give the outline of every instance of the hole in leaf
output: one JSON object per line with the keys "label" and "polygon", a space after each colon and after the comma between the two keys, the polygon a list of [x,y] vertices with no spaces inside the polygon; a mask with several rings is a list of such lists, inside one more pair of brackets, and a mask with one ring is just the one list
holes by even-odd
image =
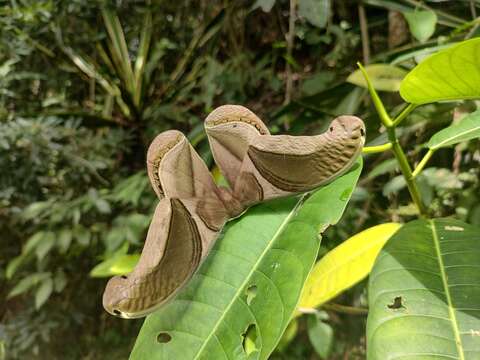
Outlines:
{"label": "hole in leaf", "polygon": [[121,314],[121,312],[119,310],[115,309],[114,308],[113,312],[116,316],[120,316]]}
{"label": "hole in leaf", "polygon": [[329,132],[333,132],[334,129],[332,125],[329,130],[331,131]]}
{"label": "hole in leaf", "polygon": [[127,276],[126,275],[122,275],[121,278],[123,279],[127,279]]}
{"label": "hole in leaf", "polygon": [[157,342],[160,343],[166,343],[170,342],[172,338],[171,335],[165,332],[161,332],[163,333],[159,333],[157,337]]}
{"label": "hole in leaf", "polygon": [[242,340],[242,346],[244,350],[244,351],[247,356],[254,352],[258,350],[256,344],[257,336],[256,325],[254,324],[250,324],[242,335],[241,334]]}
{"label": "hole in leaf", "polygon": [[250,305],[252,300],[256,297],[257,293],[257,287],[256,285],[252,285],[248,287],[245,292],[247,297],[246,299],[247,305]]}
{"label": "hole in leaf", "polygon": [[360,129],[361,136],[365,136],[365,132],[363,128]]}
{"label": "hole in leaf", "polygon": [[405,308],[405,306],[403,304],[403,300],[401,296],[396,296],[398,297],[395,297],[392,304],[388,304],[387,307],[390,309],[396,309]]}

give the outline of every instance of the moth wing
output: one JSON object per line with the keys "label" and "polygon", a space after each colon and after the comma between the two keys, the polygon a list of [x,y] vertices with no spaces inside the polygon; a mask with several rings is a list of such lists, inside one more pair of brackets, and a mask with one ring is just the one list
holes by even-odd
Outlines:
{"label": "moth wing", "polygon": [[158,135],[153,141],[148,149],[147,158],[147,170],[151,184],[160,199],[164,197],[185,199],[192,198],[201,198],[207,196],[215,196],[217,189],[216,185],[207,167],[204,162],[195,150],[190,144],[188,140],[181,132],[174,130],[169,130]]}
{"label": "moth wing", "polygon": [[210,145],[215,161],[222,173],[229,183],[231,188],[234,188],[240,174],[243,161],[247,153],[252,138],[262,135],[269,134],[268,128],[255,114],[245,107],[236,105],[225,105],[217,108],[209,114],[205,121],[205,127]]}
{"label": "moth wing", "polygon": [[114,315],[131,318],[144,316],[152,312],[170,299],[191,277],[197,269],[218,235],[218,233],[206,227],[194,213],[195,207],[191,201],[185,201],[178,199],[165,199],[159,202],[154,214],[140,259],[133,271],[126,277],[113,277],[108,283],[103,296],[103,303],[106,310]]}
{"label": "moth wing", "polygon": [[363,148],[365,131],[363,121],[353,116],[341,116],[333,121],[325,133],[315,136],[264,135],[252,137],[240,171],[239,180],[234,189],[234,193],[239,197],[245,197],[250,204],[258,201],[252,196],[251,179],[255,179],[261,189],[262,199],[269,199],[303,192],[311,190],[329,182],[349,169]]}

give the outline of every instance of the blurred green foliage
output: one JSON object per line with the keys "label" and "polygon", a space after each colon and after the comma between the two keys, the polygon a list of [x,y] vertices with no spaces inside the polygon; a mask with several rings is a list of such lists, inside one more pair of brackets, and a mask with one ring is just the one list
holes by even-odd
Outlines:
{"label": "blurred green foliage", "polygon": [[[289,1],[126,1],[104,2],[80,0],[12,0],[0,2],[0,227],[1,239],[0,270],[0,359],[126,359],[142,320],[122,321],[105,314],[100,303],[105,280],[88,277],[98,263],[140,252],[155,202],[144,168],[145,154],[149,142],[160,131],[173,128],[184,131],[204,159],[211,165],[211,158],[202,127],[202,120],[214,107],[227,103],[242,103],[263,117],[274,133],[313,134],[321,132],[332,117],[341,114],[356,114],[366,121],[369,146],[384,143],[386,138],[365,90],[345,81],[359,59],[411,69],[421,58],[447,44],[478,35],[478,2],[433,2],[364,0],[369,34],[362,34],[358,13],[359,2],[299,1],[291,54],[285,36],[289,29]],[[366,156],[365,172],[341,224],[327,231],[322,254],[363,228],[383,222],[414,218],[416,213],[390,153]],[[473,224],[480,224],[479,144],[475,141],[440,150],[418,180],[421,193],[435,216],[453,215]],[[364,317],[326,308],[321,317],[299,317],[273,359],[317,359],[328,355],[330,359],[364,359]],[[409,145],[409,159],[413,164],[421,159],[421,150],[432,135],[462,113],[475,110],[476,102],[427,105],[416,110],[402,127],[401,142]],[[336,301],[349,306],[366,307],[366,290],[363,282],[339,297]],[[429,12],[429,28],[418,33],[417,14],[405,20],[399,12],[410,13],[417,7]],[[383,96],[389,107],[399,111],[400,97],[395,92]],[[284,104],[286,77],[291,76],[294,87],[291,103]],[[308,339],[320,331],[334,336],[324,344]],[[114,271],[105,266],[92,273],[102,276]],[[292,69],[290,75],[284,70],[288,62]],[[412,38],[409,28],[416,28]]]}

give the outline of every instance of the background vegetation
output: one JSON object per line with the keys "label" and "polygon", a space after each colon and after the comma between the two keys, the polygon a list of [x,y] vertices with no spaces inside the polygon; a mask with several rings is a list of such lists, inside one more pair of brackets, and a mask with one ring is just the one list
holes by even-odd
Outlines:
{"label": "background vegetation", "polygon": [[[357,1],[259,0],[255,2],[233,1],[119,1],[107,4],[84,0],[13,0],[0,2],[0,308],[0,359],[126,359],[143,320],[117,320],[102,310],[101,299],[106,274],[130,267],[141,247],[156,200],[145,173],[145,152],[151,139],[159,132],[172,127],[185,132],[209,165],[212,161],[201,124],[207,113],[220,104],[231,103],[246,105],[264,119],[274,133],[309,134],[321,133],[332,118],[341,114],[356,114],[366,121],[369,146],[385,143],[387,137],[367,93],[350,74],[357,69],[356,62],[394,64],[407,71],[428,54],[456,41],[478,36],[480,3],[473,1],[403,1],[374,0]],[[305,315],[292,325],[273,356],[279,359],[365,359],[366,285],[364,281],[324,306],[318,323]],[[364,173],[341,222],[326,232],[320,256],[360,230],[382,222],[400,222],[415,218],[416,211],[390,152],[365,156]],[[437,151],[418,183],[423,197],[435,217],[453,215],[471,224],[480,225],[479,180],[480,151],[476,141]],[[434,133],[477,106],[472,102],[430,104],[417,109],[402,126],[401,143],[410,145],[407,156],[412,164],[422,159],[422,146]],[[378,71],[377,80],[384,80],[382,100],[397,113],[402,102],[397,92],[403,73],[393,73],[390,67],[387,72]]]}

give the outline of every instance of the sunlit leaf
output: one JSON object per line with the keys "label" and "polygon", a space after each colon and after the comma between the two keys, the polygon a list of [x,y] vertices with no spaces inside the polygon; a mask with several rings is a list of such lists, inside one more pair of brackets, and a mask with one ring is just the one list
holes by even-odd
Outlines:
{"label": "sunlit leaf", "polygon": [[443,147],[447,147],[458,143],[480,137],[480,109],[463,117],[459,122],[441,130],[432,136],[427,145],[431,150],[436,150]]}
{"label": "sunlit leaf", "polygon": [[369,280],[369,311],[367,327],[367,347],[369,360],[382,360],[391,358],[418,359],[460,359],[469,360],[480,359],[480,337],[476,331],[480,328],[479,306],[480,302],[480,273],[479,269],[480,249],[480,229],[457,220],[449,219],[434,219],[432,220],[416,220],[405,225],[392,237],[378,256]]}
{"label": "sunlit leaf", "polygon": [[[316,257],[319,245],[318,233],[322,231],[330,224],[336,223],[342,214],[359,176],[361,165],[358,161],[353,170],[312,194],[304,203],[297,196],[253,206],[244,216],[228,223],[222,237],[216,243],[210,254],[188,284],[174,299],[145,320],[131,355],[131,359],[221,359],[225,358],[246,359],[247,355],[243,342],[246,333],[256,330],[255,346],[258,351],[251,354],[257,359],[266,359],[274,349],[290,321],[306,278]],[[250,290],[253,286],[256,290],[253,295]]]}
{"label": "sunlit leaf", "polygon": [[353,236],[329,252],[320,260],[316,263],[309,276],[305,285],[299,305],[299,308],[314,308],[328,301],[336,296],[343,291],[357,283],[369,274],[378,253],[390,237],[399,229],[401,225],[397,223],[385,223],[367,229]]}
{"label": "sunlit leaf", "polygon": [[430,38],[434,34],[437,21],[437,16],[435,12],[430,10],[415,10],[409,11],[402,12],[409,26],[411,34],[420,42],[424,42]]}
{"label": "sunlit leaf", "polygon": [[[381,91],[386,91],[395,92],[399,90],[401,82],[407,73],[406,71],[396,66],[385,64],[374,64],[365,66],[365,69],[375,89]],[[347,82],[366,88],[367,88],[367,84],[361,71],[358,69],[349,75]]]}
{"label": "sunlit leaf", "polygon": [[409,72],[402,82],[400,88],[400,93],[403,99],[408,102],[418,104],[422,104],[440,101],[449,101],[465,99],[476,99],[480,98],[480,69],[479,65],[480,51],[480,38],[475,38],[457,44],[447,49],[441,51],[429,57],[422,62]]}
{"label": "sunlit leaf", "polygon": [[140,257],[140,254],[119,254],[121,255],[116,255],[98,264],[91,270],[90,275],[92,277],[108,277],[116,275],[122,275],[131,272],[137,263]]}

